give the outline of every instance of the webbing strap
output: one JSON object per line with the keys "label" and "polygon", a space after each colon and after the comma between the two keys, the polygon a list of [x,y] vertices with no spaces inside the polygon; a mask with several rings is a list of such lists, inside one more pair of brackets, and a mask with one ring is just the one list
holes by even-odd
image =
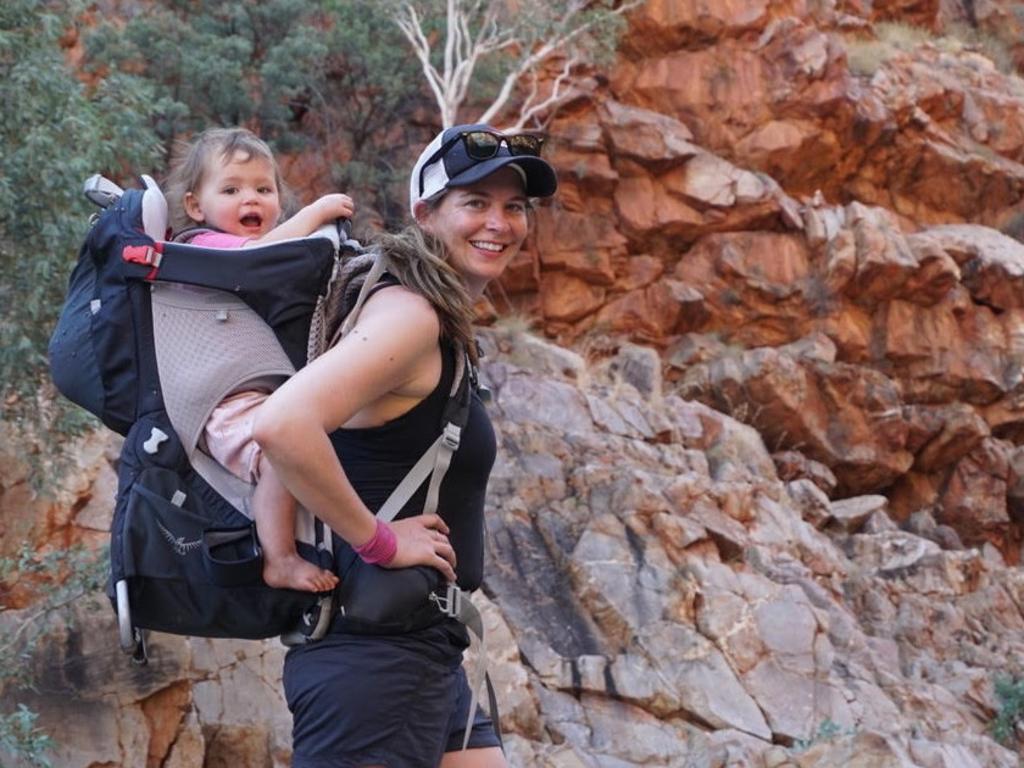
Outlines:
{"label": "webbing strap", "polygon": [[391,522],[427,477],[434,469],[436,459],[443,441],[443,434],[433,443],[389,496],[377,513],[377,518],[385,522]]}
{"label": "webbing strap", "polygon": [[457,599],[448,598],[449,607],[453,609],[451,615],[465,625],[470,632],[471,646],[475,638],[478,644],[475,667],[467,677],[471,695],[462,748],[463,750],[467,748],[475,715],[481,684],[487,682],[490,714],[500,743],[501,735],[496,697],[488,672],[488,659],[482,615],[466,593],[455,587],[453,588],[460,593]]}
{"label": "webbing strap", "polygon": [[488,694],[489,710],[489,714],[500,747],[504,752],[503,736],[500,721],[500,717],[496,693],[492,680],[488,672],[484,675]]}
{"label": "webbing strap", "polygon": [[451,460],[459,445],[461,434],[461,428],[452,423],[447,423],[440,439],[423,510],[423,514],[433,514],[437,511],[441,484],[443,479],[449,468]]}
{"label": "webbing strap", "polygon": [[390,495],[378,511],[376,517],[384,522],[391,522],[427,478],[431,478],[423,514],[434,514],[437,509],[441,483],[450,466],[451,459],[458,447],[460,429],[449,422],[442,434],[426,451]]}
{"label": "webbing strap", "polygon": [[364,304],[371,294],[373,289],[387,269],[388,259],[385,253],[379,252],[376,257],[361,287],[354,306],[346,317],[338,331],[332,345],[336,342],[338,337],[345,337],[356,322]]}
{"label": "webbing strap", "polygon": [[[451,461],[460,444],[462,428],[468,415],[468,402],[455,402],[455,412],[448,415],[454,420],[446,422],[441,434],[427,450],[392,492],[378,511],[376,517],[385,522],[391,522],[398,513],[415,493],[429,475],[430,480],[422,514],[433,514],[437,512],[441,484],[450,466]],[[465,365],[457,365],[462,356],[458,356],[455,380],[453,384],[452,392],[457,394],[467,373]]]}

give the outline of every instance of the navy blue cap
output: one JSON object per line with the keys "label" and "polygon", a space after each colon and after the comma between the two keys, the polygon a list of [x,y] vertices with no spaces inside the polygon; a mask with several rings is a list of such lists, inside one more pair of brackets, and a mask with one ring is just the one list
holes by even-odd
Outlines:
{"label": "navy blue cap", "polygon": [[480,181],[503,167],[510,166],[518,170],[523,180],[525,194],[529,197],[549,197],[557,190],[557,177],[551,165],[539,156],[529,155],[512,155],[506,143],[500,142],[496,155],[481,161],[469,156],[464,141],[457,140],[465,133],[483,131],[502,136],[501,132],[486,124],[466,124],[451,127],[439,133],[421,153],[413,169],[410,180],[410,210],[414,212],[416,202],[433,198],[450,188],[468,186]]}

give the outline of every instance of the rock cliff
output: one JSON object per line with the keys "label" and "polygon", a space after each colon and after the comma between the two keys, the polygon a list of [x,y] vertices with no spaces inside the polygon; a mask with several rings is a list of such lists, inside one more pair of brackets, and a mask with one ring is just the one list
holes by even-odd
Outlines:
{"label": "rock cliff", "polygon": [[[594,75],[550,131],[563,190],[539,215],[536,240],[492,295],[495,316],[517,312],[534,325],[499,319],[484,334],[500,449],[488,504],[488,567],[483,599],[510,765],[554,768],[652,766],[687,768],[871,766],[961,768],[1019,765],[1019,741],[995,742],[989,726],[1002,707],[996,681],[1024,675],[1024,575],[1020,568],[1024,503],[1024,252],[1018,206],[1024,191],[1024,87],[1015,73],[1024,5],[993,0],[650,0],[634,12],[615,65]],[[276,644],[153,638],[153,664],[134,668],[119,655],[110,611],[82,605],[75,622],[52,633],[34,658],[39,686],[24,697],[59,741],[56,766],[278,766],[289,762],[289,723],[279,684],[282,649]],[[62,497],[44,507],[29,498],[23,474],[11,469],[0,484],[5,552],[21,541],[100,540],[113,486],[109,438],[88,439]],[[1,616],[15,623],[33,609],[17,585],[4,600],[22,607]]]}

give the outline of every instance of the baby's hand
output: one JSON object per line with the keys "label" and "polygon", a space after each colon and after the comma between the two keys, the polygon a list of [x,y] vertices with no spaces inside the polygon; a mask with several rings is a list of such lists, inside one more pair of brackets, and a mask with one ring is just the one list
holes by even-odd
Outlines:
{"label": "baby's hand", "polygon": [[354,201],[348,195],[341,193],[333,193],[322,196],[314,203],[321,216],[321,221],[325,223],[340,218],[350,218],[354,212]]}

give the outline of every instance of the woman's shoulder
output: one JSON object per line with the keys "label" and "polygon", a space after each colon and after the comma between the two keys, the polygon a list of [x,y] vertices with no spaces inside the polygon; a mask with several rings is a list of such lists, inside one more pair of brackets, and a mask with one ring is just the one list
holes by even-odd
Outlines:
{"label": "woman's shoulder", "polygon": [[406,329],[411,326],[433,331],[435,335],[440,331],[441,323],[437,311],[428,299],[421,294],[397,282],[375,291],[365,303],[360,318],[396,325]]}

